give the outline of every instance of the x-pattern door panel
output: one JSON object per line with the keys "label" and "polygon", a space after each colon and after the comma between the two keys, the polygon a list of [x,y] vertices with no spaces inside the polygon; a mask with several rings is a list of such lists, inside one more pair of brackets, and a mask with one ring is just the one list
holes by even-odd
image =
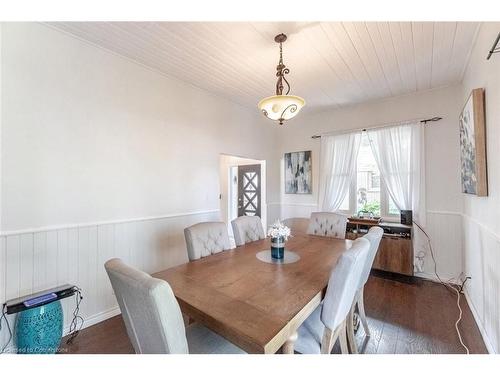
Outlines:
{"label": "x-pattern door panel", "polygon": [[254,165],[238,166],[238,216],[261,216],[261,201],[260,168],[260,164]]}

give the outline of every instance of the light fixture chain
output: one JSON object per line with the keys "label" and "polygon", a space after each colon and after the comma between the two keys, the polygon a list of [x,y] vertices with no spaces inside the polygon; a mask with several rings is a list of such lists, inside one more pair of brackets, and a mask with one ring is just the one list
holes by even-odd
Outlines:
{"label": "light fixture chain", "polygon": [[283,81],[285,81],[287,88],[285,95],[288,95],[290,91],[290,85],[286,78],[285,79],[285,74],[289,74],[289,69],[284,65],[283,61],[283,57],[282,42],[279,42],[280,50],[280,54],[279,63],[277,67],[277,74],[276,74],[278,78],[276,86],[276,95],[283,95],[283,90],[284,88]]}
{"label": "light fixture chain", "polygon": [[279,65],[283,65],[282,47],[282,43],[281,42],[279,43],[280,47],[280,54]]}

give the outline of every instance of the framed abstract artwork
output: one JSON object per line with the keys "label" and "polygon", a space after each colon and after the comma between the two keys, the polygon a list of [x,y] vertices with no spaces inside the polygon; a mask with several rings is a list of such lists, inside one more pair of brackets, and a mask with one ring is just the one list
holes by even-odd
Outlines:
{"label": "framed abstract artwork", "polygon": [[487,177],[486,144],[485,109],[484,89],[479,88],[472,91],[459,117],[460,133],[461,175],[462,192],[479,196],[488,196]]}
{"label": "framed abstract artwork", "polygon": [[285,191],[286,194],[312,194],[312,174],[311,151],[302,151],[298,152],[285,153],[284,157]]}

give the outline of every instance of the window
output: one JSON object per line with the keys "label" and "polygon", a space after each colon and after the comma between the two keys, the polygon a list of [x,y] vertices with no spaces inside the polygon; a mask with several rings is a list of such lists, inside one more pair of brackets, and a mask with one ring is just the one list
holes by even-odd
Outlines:
{"label": "window", "polygon": [[360,212],[367,212],[371,213],[375,216],[390,217],[395,217],[399,215],[399,211],[390,197],[385,185],[381,179],[380,172],[372,152],[367,134],[363,132],[357,161],[357,170],[350,187],[349,192],[340,207],[340,210],[350,214],[357,214]]}
{"label": "window", "polygon": [[348,193],[349,194],[347,194],[339,208],[340,211],[347,212],[349,211],[350,203],[350,196],[351,190],[350,188]]}
{"label": "window", "polygon": [[380,189],[380,173],[377,171],[370,171],[369,174],[369,187],[372,189]]}

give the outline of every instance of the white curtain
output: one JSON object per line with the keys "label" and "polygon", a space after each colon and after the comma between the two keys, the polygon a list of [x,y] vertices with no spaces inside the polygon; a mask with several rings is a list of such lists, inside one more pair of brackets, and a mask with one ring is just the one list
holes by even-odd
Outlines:
{"label": "white curtain", "polygon": [[412,210],[414,220],[422,226],[426,225],[425,197],[425,176],[424,143],[423,125],[418,121],[389,127],[367,130],[369,141],[383,180],[390,196],[399,210]]}
{"label": "white curtain", "polygon": [[348,193],[350,184],[356,170],[356,163],[361,139],[360,132],[326,136],[321,137],[320,185],[319,204],[322,210],[331,212],[337,211]]}

